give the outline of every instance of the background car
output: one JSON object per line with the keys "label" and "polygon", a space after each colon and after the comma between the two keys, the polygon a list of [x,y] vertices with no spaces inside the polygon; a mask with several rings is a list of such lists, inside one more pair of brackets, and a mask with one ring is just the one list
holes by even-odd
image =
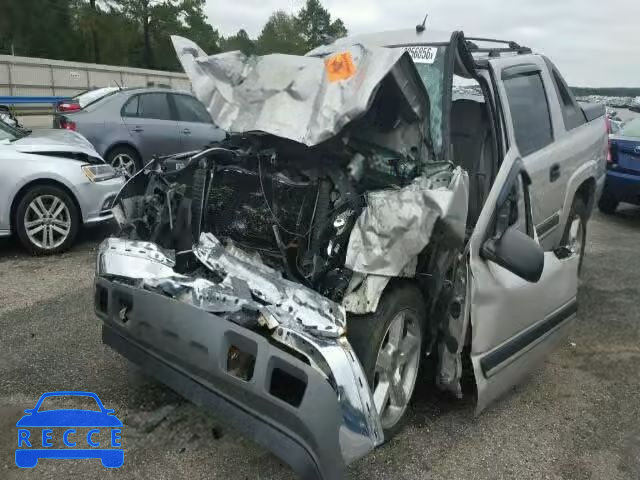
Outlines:
{"label": "background car", "polygon": [[601,211],[608,214],[614,213],[620,202],[625,202],[640,205],[640,118],[636,118],[624,124],[617,134],[609,135],[609,152],[607,166],[607,176],[603,192],[598,204]]}
{"label": "background car", "polygon": [[210,143],[224,138],[225,133],[214,125],[204,106],[189,92],[154,87],[150,88],[102,89],[97,93],[93,91],[84,93],[72,102],[58,105],[54,120],[54,127],[79,132],[87,138],[106,162],[127,176],[131,176],[155,155],[163,155],[200,149]]}
{"label": "background car", "polygon": [[71,246],[81,226],[105,222],[112,218],[111,205],[117,193],[124,184],[124,178],[103,160],[90,143],[79,133],[49,129],[22,133],[0,122],[0,227],[0,237],[15,233],[26,248],[34,254],[51,254],[66,250]]}

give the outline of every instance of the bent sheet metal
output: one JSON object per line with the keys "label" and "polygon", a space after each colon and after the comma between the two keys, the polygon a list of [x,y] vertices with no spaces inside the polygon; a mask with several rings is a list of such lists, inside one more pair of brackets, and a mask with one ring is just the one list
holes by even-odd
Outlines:
{"label": "bent sheet metal", "polygon": [[[383,79],[396,67],[403,68],[412,60],[402,49],[390,49],[356,44],[343,47],[332,55],[327,51],[327,58],[278,54],[248,57],[237,51],[208,56],[193,42],[180,36],[171,36],[180,61],[191,82],[195,95],[206,107],[216,125],[231,133],[264,132],[311,146],[333,137],[344,127],[369,109],[371,100]],[[416,102],[413,108],[421,108]]]}

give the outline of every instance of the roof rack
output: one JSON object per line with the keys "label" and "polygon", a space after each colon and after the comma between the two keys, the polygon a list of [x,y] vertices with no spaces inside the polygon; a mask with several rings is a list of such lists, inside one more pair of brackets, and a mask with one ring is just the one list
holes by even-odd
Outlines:
{"label": "roof rack", "polygon": [[[501,53],[507,53],[528,54],[532,53],[531,48],[519,45],[517,42],[512,41],[477,37],[470,37],[466,38],[467,46],[472,53],[488,53],[490,57],[495,57],[500,56]],[[506,45],[506,47],[480,47],[473,42],[497,43]]]}

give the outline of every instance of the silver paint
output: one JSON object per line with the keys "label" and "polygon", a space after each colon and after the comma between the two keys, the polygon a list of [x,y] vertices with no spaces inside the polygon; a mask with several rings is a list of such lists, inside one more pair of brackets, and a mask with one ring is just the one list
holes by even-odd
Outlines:
{"label": "silver paint", "polygon": [[397,65],[405,52],[401,49],[389,49],[357,43],[324,50],[324,54],[349,52],[356,70],[352,76],[335,82],[329,80],[324,58],[278,54],[248,57],[238,51],[209,56],[190,40],[177,36],[172,36],[174,47],[185,72],[191,81],[195,95],[205,105],[216,125],[229,132],[238,133],[261,131],[311,146],[333,137],[349,123],[359,117],[370,108],[372,99],[384,77]]}
{"label": "silver paint", "polygon": [[436,221],[440,218],[450,233],[461,243],[464,239],[468,202],[468,174],[459,167],[446,175],[446,180],[442,182],[442,172],[432,176],[423,175],[406,187],[394,190],[380,190],[366,193],[366,206],[356,223],[350,237],[345,265],[356,272],[393,277],[402,274],[409,275],[405,268],[428,244]]}
{"label": "silver paint", "polygon": [[[312,366],[322,373],[336,390],[337,399],[343,414],[343,421],[339,431],[339,439],[343,460],[348,464],[363,456],[383,442],[384,436],[363,369],[344,334],[344,310],[338,305],[301,285],[288,281],[253,257],[234,246],[224,247],[212,234],[202,234],[199,243],[193,248],[197,258],[213,272],[224,275],[223,282],[215,283],[203,278],[194,278],[176,273],[173,269],[175,263],[171,255],[150,242],[109,238],[100,245],[98,255],[97,276],[135,280],[138,287],[169,295],[176,300],[216,313],[232,313],[244,308],[261,312],[260,322],[271,330],[274,339],[306,356]],[[270,304],[264,305],[253,300],[252,295]]]}

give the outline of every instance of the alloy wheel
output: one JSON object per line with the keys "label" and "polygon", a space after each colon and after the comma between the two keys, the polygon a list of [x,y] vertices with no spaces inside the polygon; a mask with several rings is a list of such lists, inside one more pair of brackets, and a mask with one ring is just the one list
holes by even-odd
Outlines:
{"label": "alloy wheel", "polygon": [[127,178],[132,177],[136,172],[136,165],[135,161],[129,154],[125,153],[119,153],[112,160],[111,164],[114,169],[122,174]]}
{"label": "alloy wheel", "polygon": [[375,406],[379,414],[383,428],[388,429],[393,427],[402,417],[407,407],[415,386],[419,365],[422,336],[418,321],[410,310],[405,310],[397,314],[390,324],[378,352],[374,373],[373,394]]}
{"label": "alloy wheel", "polygon": [[47,195],[36,196],[28,205],[24,217],[24,227],[28,238],[33,244],[42,249],[49,250],[57,248],[65,242],[69,235],[71,230],[71,217],[69,209],[62,199],[54,195]]}

